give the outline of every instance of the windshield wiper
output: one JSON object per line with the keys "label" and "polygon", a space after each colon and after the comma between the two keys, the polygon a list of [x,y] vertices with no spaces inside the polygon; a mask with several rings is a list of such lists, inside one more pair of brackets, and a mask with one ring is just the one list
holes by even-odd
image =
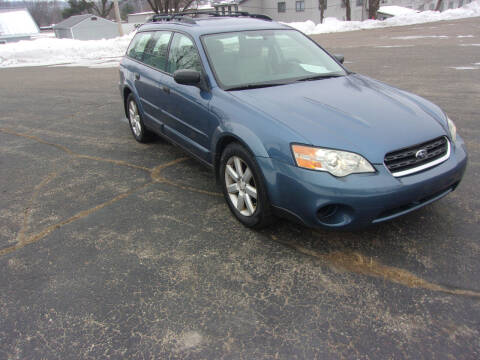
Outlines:
{"label": "windshield wiper", "polygon": [[342,77],[346,75],[340,74],[321,74],[319,75],[315,75],[302,78],[301,78],[295,81],[308,81],[326,79],[331,78]]}
{"label": "windshield wiper", "polygon": [[253,84],[249,84],[233,87],[227,88],[224,90],[228,91],[239,90],[253,89],[260,88],[277,86],[289,84],[290,83],[284,82],[280,82],[282,83],[265,83]]}

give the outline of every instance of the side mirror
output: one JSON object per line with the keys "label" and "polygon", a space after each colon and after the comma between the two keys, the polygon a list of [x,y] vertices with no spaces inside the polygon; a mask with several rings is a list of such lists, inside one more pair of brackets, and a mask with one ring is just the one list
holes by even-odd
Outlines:
{"label": "side mirror", "polygon": [[333,55],[336,60],[342,64],[344,63],[344,55],[339,54],[335,54]]}
{"label": "side mirror", "polygon": [[194,70],[186,69],[182,69],[174,72],[173,77],[175,81],[179,84],[188,85],[192,85],[197,86],[200,84],[201,80],[201,76],[200,72]]}

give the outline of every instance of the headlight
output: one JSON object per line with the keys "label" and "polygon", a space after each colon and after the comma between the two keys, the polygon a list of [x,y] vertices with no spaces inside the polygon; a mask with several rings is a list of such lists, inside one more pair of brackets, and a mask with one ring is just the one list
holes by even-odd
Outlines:
{"label": "headlight", "polygon": [[456,127],[454,123],[451,119],[447,117],[447,120],[450,133],[452,141],[455,143],[456,141],[456,136],[457,132]]}
{"label": "headlight", "polygon": [[342,177],[354,173],[366,173],[375,172],[375,170],[372,166],[366,159],[359,155],[354,153],[343,151],[322,148],[299,145],[292,145],[292,149],[297,166],[308,169],[322,171],[326,171],[337,177]]}

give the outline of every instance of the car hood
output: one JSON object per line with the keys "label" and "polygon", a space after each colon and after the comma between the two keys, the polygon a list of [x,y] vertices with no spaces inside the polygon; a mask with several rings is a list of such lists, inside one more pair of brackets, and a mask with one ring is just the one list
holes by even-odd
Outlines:
{"label": "car hood", "polygon": [[353,74],[347,76],[295,83],[279,86],[230,92],[234,97],[288,127],[305,140],[307,144],[350,151],[361,154],[374,164],[382,164],[386,153],[435,138],[447,134],[445,115],[437,106],[419,97],[389,86],[361,75]]}

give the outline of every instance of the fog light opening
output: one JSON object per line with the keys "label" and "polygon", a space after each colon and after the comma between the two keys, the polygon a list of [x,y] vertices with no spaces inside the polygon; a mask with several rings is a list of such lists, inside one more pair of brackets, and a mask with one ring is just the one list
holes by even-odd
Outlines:
{"label": "fog light opening", "polygon": [[320,221],[327,221],[330,217],[334,216],[338,209],[338,205],[334,204],[330,204],[321,208],[317,211],[317,216]]}
{"label": "fog light opening", "polygon": [[319,223],[325,226],[332,227],[339,227],[344,226],[352,222],[354,210],[348,206],[340,204],[330,204],[322,207],[317,210],[317,219]]}

